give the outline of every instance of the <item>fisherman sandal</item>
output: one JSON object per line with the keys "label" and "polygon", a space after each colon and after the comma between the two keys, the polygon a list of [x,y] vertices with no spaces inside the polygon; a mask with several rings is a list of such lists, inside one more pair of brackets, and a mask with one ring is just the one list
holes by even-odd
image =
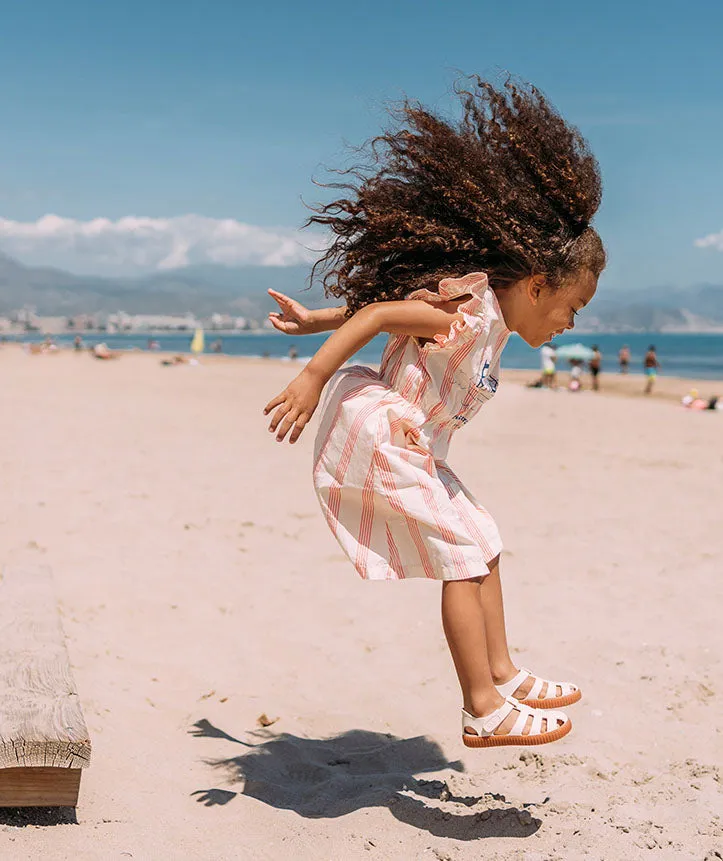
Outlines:
{"label": "fisherman sandal", "polygon": [[[567,715],[559,711],[542,712],[525,705],[508,696],[503,705],[489,715],[477,718],[462,708],[462,717],[463,743],[469,747],[488,747],[508,745],[537,745],[559,740],[569,733],[572,724]],[[516,721],[508,732],[496,733],[504,721],[513,711],[517,713]]]}
{"label": "fisherman sandal", "polygon": [[[579,701],[582,695],[577,686],[567,682],[548,681],[534,676],[531,671],[522,668],[511,680],[503,684],[494,686],[503,697],[513,697],[522,703],[533,708],[548,709],[556,709],[571,705]],[[527,693],[518,695],[516,693],[530,677],[534,678],[534,682]]]}

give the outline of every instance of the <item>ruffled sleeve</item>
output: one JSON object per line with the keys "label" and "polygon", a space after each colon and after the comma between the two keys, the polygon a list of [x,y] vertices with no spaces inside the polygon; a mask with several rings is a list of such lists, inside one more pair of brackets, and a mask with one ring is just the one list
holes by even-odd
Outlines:
{"label": "ruffled sleeve", "polygon": [[480,271],[456,278],[447,278],[440,281],[438,294],[426,289],[416,290],[406,295],[405,300],[423,299],[433,304],[439,304],[469,293],[470,299],[458,306],[457,312],[463,315],[463,321],[453,320],[448,333],[435,335],[433,340],[418,345],[420,350],[425,351],[451,348],[472,339],[486,327],[487,323],[484,297],[489,287],[487,275]]}

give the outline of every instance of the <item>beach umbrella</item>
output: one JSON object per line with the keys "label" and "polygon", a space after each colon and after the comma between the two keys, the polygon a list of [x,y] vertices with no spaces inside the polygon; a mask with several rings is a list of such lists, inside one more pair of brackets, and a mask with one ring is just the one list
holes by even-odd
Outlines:
{"label": "beach umbrella", "polygon": [[204,331],[202,327],[198,327],[195,331],[190,347],[191,351],[195,354],[203,353],[205,341],[204,340]]}
{"label": "beach umbrella", "polygon": [[567,345],[557,348],[556,357],[569,360],[590,361],[594,355],[594,351],[585,345],[579,344]]}

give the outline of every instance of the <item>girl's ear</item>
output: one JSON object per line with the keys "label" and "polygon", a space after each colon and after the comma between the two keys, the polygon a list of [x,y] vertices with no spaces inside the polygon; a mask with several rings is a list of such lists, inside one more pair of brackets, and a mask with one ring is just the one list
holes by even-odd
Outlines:
{"label": "girl's ear", "polygon": [[527,278],[526,291],[527,295],[532,305],[536,305],[540,297],[542,291],[546,285],[546,278],[544,274],[537,274]]}

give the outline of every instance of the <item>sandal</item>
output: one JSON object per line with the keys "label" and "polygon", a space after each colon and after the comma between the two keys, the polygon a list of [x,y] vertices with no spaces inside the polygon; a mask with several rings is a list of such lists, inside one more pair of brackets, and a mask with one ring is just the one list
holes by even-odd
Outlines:
{"label": "sandal", "polygon": [[[469,747],[487,747],[507,745],[537,745],[559,740],[569,733],[572,726],[570,719],[563,712],[555,711],[543,713],[538,709],[534,709],[508,696],[501,707],[485,717],[476,717],[462,708],[463,743]],[[513,710],[519,713],[517,719],[509,732],[498,734],[494,733]],[[528,731],[524,733],[529,717],[533,717]],[[542,732],[542,722],[546,720],[546,731]],[[554,729],[549,728],[554,724]]]}
{"label": "sandal", "polygon": [[496,686],[497,691],[504,697],[513,697],[529,707],[544,709],[557,709],[571,705],[579,701],[582,695],[580,690],[575,685],[565,682],[548,681],[537,677],[528,693],[518,699],[514,694],[533,673],[523,667],[510,681]]}

